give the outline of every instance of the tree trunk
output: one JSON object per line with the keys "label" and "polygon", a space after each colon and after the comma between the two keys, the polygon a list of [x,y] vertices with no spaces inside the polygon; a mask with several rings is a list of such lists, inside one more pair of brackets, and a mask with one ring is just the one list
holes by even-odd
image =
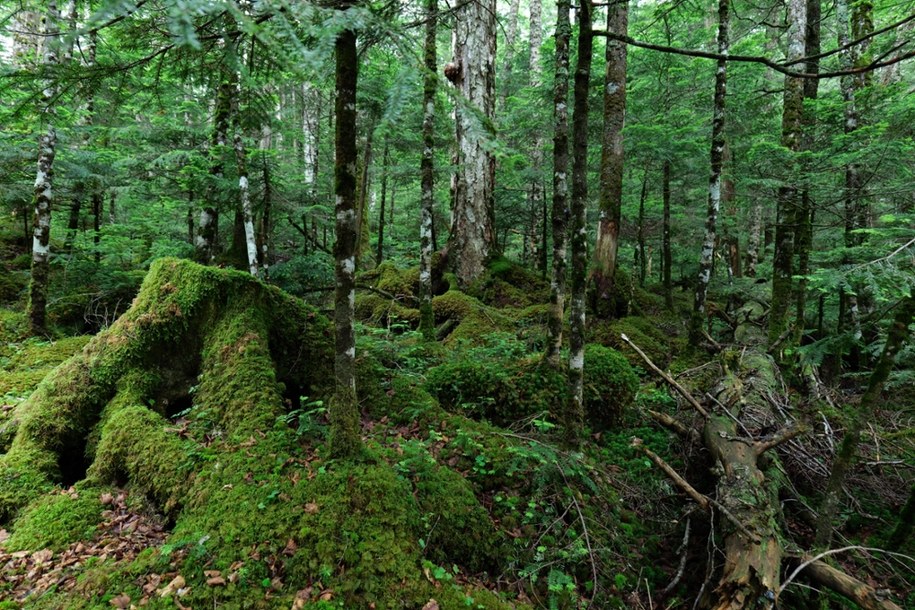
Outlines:
{"label": "tree trunk", "polygon": [[[249,187],[246,151],[238,118],[238,111],[236,107],[235,118],[235,131],[233,141],[237,167],[239,184],[239,195],[244,231],[245,248],[249,272],[256,277],[259,276],[257,241],[255,233]],[[236,90],[236,100],[240,92]]]}
{"label": "tree trunk", "polygon": [[420,257],[420,283],[419,288],[420,310],[420,330],[425,340],[433,341],[435,337],[434,317],[432,307],[432,266],[434,218],[434,183],[435,101],[437,85],[437,67],[436,46],[437,24],[437,0],[426,0],[426,23],[424,52],[423,115],[422,129],[423,147],[420,166],[421,182]]}
{"label": "tree trunk", "polygon": [[[778,192],[771,306],[768,323],[768,336],[771,349],[777,349],[789,325],[789,311],[793,288],[792,278],[794,270],[793,260],[798,202],[798,190],[792,174]],[[800,151],[801,143],[804,88],[803,79],[786,76],[783,103],[782,130],[781,145],[793,153]],[[804,58],[807,17],[806,0],[788,0],[788,50],[786,60],[790,62]]]}
{"label": "tree trunk", "polygon": [[[537,219],[543,207],[544,191],[542,179],[543,151],[543,131],[538,124],[535,130],[531,156],[531,173],[533,177],[529,188],[529,202],[531,217],[529,236],[531,248],[533,266],[539,267],[542,256],[542,251],[538,252],[539,241],[537,231],[538,224]],[[541,0],[531,0],[530,7],[530,59],[529,63],[530,87],[535,91],[539,89],[542,83],[542,73],[540,57],[540,49],[542,42]]]}
{"label": "tree trunk", "polygon": [[746,254],[746,265],[745,274],[749,277],[756,277],[756,268],[760,258],[760,239],[763,231],[762,222],[762,206],[758,201],[753,203],[750,214]]}
{"label": "tree trunk", "polygon": [[[606,45],[606,68],[604,81],[602,146],[600,178],[599,214],[596,245],[592,261],[591,277],[594,283],[596,303],[595,314],[604,317],[615,315],[608,306],[612,303],[613,286],[616,270],[621,218],[624,160],[623,135],[626,101],[627,44],[608,39]],[[624,36],[628,33],[628,0],[621,0],[611,4],[608,16],[608,27],[611,32]]]}
{"label": "tree trunk", "polygon": [[[46,310],[49,273],[51,212],[54,164],[57,142],[57,135],[54,123],[56,116],[54,105],[58,91],[57,86],[49,81],[43,89],[41,113],[46,128],[39,140],[36,178],[34,185],[34,206],[33,237],[28,312],[31,335],[43,335],[47,333]],[[58,62],[57,47],[59,39],[58,21],[59,17],[56,3],[52,0],[42,18],[43,52],[43,66],[49,70]]]}
{"label": "tree trunk", "polygon": [[335,369],[336,391],[329,410],[331,426],[330,442],[332,454],[342,457],[355,455],[361,445],[359,408],[356,395],[354,318],[356,253],[358,235],[356,212],[356,101],[358,62],[355,31],[348,29],[338,35],[335,45],[336,56],[335,157],[336,237],[334,247],[336,285],[334,318],[335,332]]}
{"label": "tree trunk", "polygon": [[224,171],[223,156],[228,142],[227,138],[233,85],[229,82],[223,82],[218,86],[214,118],[214,129],[210,151],[210,177],[203,206],[201,210],[198,230],[195,243],[198,261],[205,264],[212,263],[217,253],[219,214],[221,196],[220,191]]}
{"label": "tree trunk", "polygon": [[493,193],[495,160],[485,140],[493,137],[494,95],[494,65],[496,49],[495,0],[482,0],[463,5],[458,13],[453,34],[453,63],[446,68],[446,75],[458,87],[463,99],[456,110],[457,169],[450,241],[448,248],[450,261],[460,285],[465,288],[484,273],[486,260],[495,247]]}
{"label": "tree trunk", "polygon": [[645,204],[647,196],[648,180],[648,172],[646,168],[642,183],[639,200],[639,205],[637,235],[637,248],[636,253],[638,261],[637,265],[639,277],[639,282],[640,286],[644,286],[646,279],[647,266],[645,232],[644,228],[645,220]]}
{"label": "tree trunk", "polygon": [[662,281],[665,300],[668,309],[674,309],[671,272],[672,262],[670,217],[671,213],[671,189],[670,185],[671,175],[671,162],[665,158],[663,165],[662,186],[662,203],[663,207],[662,228]]}
{"label": "tree trunk", "polygon": [[[726,117],[727,61],[719,58],[716,69],[710,161],[711,169],[709,181],[708,197],[704,239],[699,261],[699,271],[690,328],[690,345],[698,345],[705,320],[706,302],[708,290],[711,279],[717,236],[717,217],[720,209],[722,188],[722,172],[726,143],[725,129]],[[719,0],[718,15],[719,19],[718,40],[718,53],[726,57],[729,52],[729,0]]]}
{"label": "tree trunk", "polygon": [[725,146],[722,171],[722,180],[721,203],[730,221],[727,231],[725,241],[727,245],[728,267],[728,275],[729,279],[742,277],[742,270],[740,252],[738,209],[736,202],[736,191],[733,177],[736,171],[728,142],[725,139]]}
{"label": "tree trunk", "polygon": [[520,9],[520,0],[511,0],[507,20],[508,22],[505,31],[505,49],[502,73],[500,77],[502,84],[499,91],[499,100],[498,105],[500,110],[504,112],[509,89],[508,85],[511,79],[512,70],[514,58],[514,50],[518,26],[518,20]]}
{"label": "tree trunk", "polygon": [[839,502],[839,497],[848,472],[854,462],[862,428],[873,415],[873,409],[879,400],[885,383],[894,366],[896,357],[909,337],[909,326],[915,317],[915,293],[911,293],[900,304],[887,336],[886,342],[880,357],[870,377],[867,388],[864,393],[843,438],[839,451],[834,460],[819,514],[816,536],[816,544],[818,548],[824,549],[828,547],[832,538],[833,522]]}
{"label": "tree trunk", "polygon": [[373,160],[373,141],[375,122],[372,121],[368,129],[363,149],[363,153],[357,185],[357,234],[356,257],[357,266],[362,267],[363,257],[369,249],[370,231],[368,213],[369,207],[370,171]]}
{"label": "tree trunk", "polygon": [[576,445],[579,441],[583,425],[583,375],[584,359],[586,270],[588,261],[587,245],[588,151],[588,118],[590,77],[593,43],[592,22],[591,16],[592,8],[590,0],[581,0],[578,12],[579,34],[577,63],[574,80],[574,109],[572,133],[573,167],[571,211],[571,247],[572,253],[569,372],[569,405],[565,414],[566,436]]}
{"label": "tree trunk", "polygon": [[387,189],[387,173],[389,162],[389,144],[386,138],[383,151],[381,185],[381,197],[379,213],[376,259],[376,266],[382,264],[383,256],[385,217],[385,212]]}
{"label": "tree trunk", "polygon": [[569,45],[571,34],[571,27],[569,22],[570,0],[558,0],[557,13],[553,110],[554,127],[553,148],[553,190],[551,220],[551,227],[553,242],[552,276],[550,297],[549,330],[545,360],[555,369],[560,368],[560,353],[562,346],[566,278],[566,236],[567,218],[569,214],[568,199],[569,130],[568,121]]}

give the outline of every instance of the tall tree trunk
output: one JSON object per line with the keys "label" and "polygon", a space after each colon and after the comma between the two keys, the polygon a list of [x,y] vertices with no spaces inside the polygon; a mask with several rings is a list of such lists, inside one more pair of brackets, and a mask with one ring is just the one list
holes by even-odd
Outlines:
{"label": "tall tree trunk", "polygon": [[362,267],[363,257],[369,248],[370,231],[368,213],[369,207],[370,171],[373,160],[373,141],[375,122],[372,121],[368,129],[363,149],[363,155],[357,185],[357,234],[356,257],[357,266]]}
{"label": "tall tree trunk", "polygon": [[725,212],[730,221],[725,240],[727,245],[728,265],[728,275],[729,279],[742,277],[742,272],[738,223],[738,208],[736,202],[736,191],[733,177],[736,173],[730,148],[726,139],[723,163],[721,202]]}
{"label": "tall tree trunk", "polygon": [[545,360],[555,369],[559,368],[562,343],[566,277],[566,236],[567,218],[569,214],[568,201],[569,130],[568,121],[569,51],[571,28],[569,20],[570,0],[558,0],[555,51],[553,111],[554,128],[553,147],[553,191],[551,217],[551,227],[553,242],[552,276],[550,297],[549,332]]}
{"label": "tall tree trunk", "polygon": [[[94,258],[97,265],[101,260],[100,237],[101,231],[100,231],[104,197],[101,189],[95,188],[92,193],[91,201],[92,203],[93,225]],[[112,194],[112,204],[114,200],[114,196]]]}
{"label": "tall tree trunk", "polygon": [[[272,221],[272,182],[267,152],[272,146],[272,135],[268,126],[265,130],[265,136],[261,138],[260,144],[262,161],[262,179],[263,183],[262,200],[262,212],[260,226],[260,255],[259,259],[264,277],[268,277],[271,262]],[[307,223],[303,226],[307,229]]]}
{"label": "tall tree trunk", "polygon": [[662,225],[662,281],[665,300],[668,309],[673,309],[673,297],[671,272],[672,262],[671,239],[671,225],[670,221],[671,211],[671,162],[666,158],[663,163],[662,188],[662,204],[663,208]]}
{"label": "tall tree trunk", "polygon": [[420,330],[425,340],[430,341],[435,339],[434,317],[432,307],[432,266],[434,219],[434,169],[435,101],[437,85],[437,67],[436,46],[437,24],[437,0],[426,0],[426,22],[424,52],[423,113],[422,131],[423,147],[420,166],[421,178],[420,262],[420,283],[419,287],[420,309]]}
{"label": "tall tree trunk", "polygon": [[[336,286],[335,291],[335,372],[336,388],[329,412],[331,426],[330,441],[332,454],[340,457],[353,456],[361,445],[360,432],[360,414],[356,395],[354,318],[357,227],[356,208],[356,168],[357,160],[356,137],[356,100],[358,65],[356,34],[353,30],[347,29],[339,33],[335,44],[336,60],[335,199],[336,235],[334,249]],[[345,3],[341,8],[349,8]]]}
{"label": "tall tree trunk", "polygon": [[511,79],[512,70],[514,58],[514,50],[518,27],[518,20],[520,9],[520,0],[511,0],[507,20],[508,22],[505,31],[505,49],[502,72],[500,78],[502,85],[499,91],[499,95],[498,106],[500,111],[504,111],[508,94],[508,84]]}
{"label": "tall tree trunk", "polygon": [[588,121],[590,73],[593,52],[592,9],[591,0],[581,0],[578,15],[579,28],[578,55],[574,81],[574,109],[572,131],[573,170],[571,208],[571,254],[572,260],[571,289],[569,379],[569,402],[565,415],[566,435],[574,445],[580,442],[584,415],[583,392],[584,345],[586,316],[585,301],[587,265],[588,261],[587,244],[588,152]]}
{"label": "tall tree trunk", "polygon": [[[624,162],[623,134],[626,100],[627,45],[616,40],[608,39],[606,45],[606,69],[604,83],[602,148],[600,178],[599,216],[595,251],[593,256],[591,276],[594,283],[596,302],[595,312],[599,316],[612,316],[615,312],[609,310],[608,305],[613,302],[612,295],[617,263],[621,217]],[[608,9],[608,29],[615,34],[626,36],[628,31],[628,0],[619,0],[612,3]]]}
{"label": "tall tree trunk", "polygon": [[[805,330],[806,313],[807,281],[806,277],[809,272],[809,262],[813,239],[813,208],[811,202],[809,187],[805,187],[800,197],[795,224],[795,248],[798,266],[796,273],[799,277],[796,288],[796,321],[793,340],[794,344],[800,344]],[[815,58],[820,52],[820,31],[821,11],[820,0],[807,0],[807,22],[805,42],[805,56],[814,58],[805,62],[805,72],[816,75],[819,71],[819,60]],[[814,151],[814,130],[817,119],[813,104],[807,104],[804,109],[803,120],[804,132],[802,139],[802,149],[808,151]],[[817,100],[819,79],[810,78],[804,80],[804,99],[809,100]],[[805,168],[805,173],[809,174],[810,170]]]}
{"label": "tall tree trunk", "polygon": [[[779,188],[777,206],[771,306],[768,323],[768,340],[771,349],[777,350],[789,325],[789,311],[793,289],[792,277],[794,270],[793,260],[798,200],[798,189],[794,183],[796,164],[792,163],[792,172],[786,184]],[[786,76],[783,103],[782,130],[781,145],[793,153],[800,151],[801,143],[804,88],[803,79]],[[788,43],[787,62],[795,61],[804,57],[807,19],[806,0],[788,0]]]}
{"label": "tall tree trunk", "polygon": [[227,81],[218,85],[214,118],[214,129],[210,151],[210,179],[201,211],[195,245],[199,262],[206,264],[212,263],[217,253],[220,191],[220,184],[223,178],[224,169],[223,156],[228,143],[227,135],[229,126],[233,85]]}
{"label": "tall tree trunk", "polygon": [[[705,319],[707,293],[710,282],[717,238],[717,217],[720,209],[722,186],[722,172],[726,143],[725,129],[726,115],[727,60],[719,59],[717,63],[713,109],[713,117],[710,162],[711,167],[709,183],[705,229],[705,235],[699,261],[699,270],[692,317],[690,327],[690,345],[698,345]],[[719,19],[718,40],[718,53],[722,56],[727,56],[729,52],[729,0],[719,0],[718,15]]]}
{"label": "tall tree trunk", "polygon": [[746,254],[746,265],[745,274],[749,277],[755,277],[757,265],[760,259],[760,240],[763,231],[762,222],[762,206],[759,201],[754,201],[750,210],[750,214]]}
{"label": "tall tree trunk", "polygon": [[380,265],[383,259],[384,234],[385,222],[385,210],[387,190],[387,174],[389,163],[389,144],[386,137],[384,145],[382,163],[381,190],[381,196],[378,225],[377,251],[376,254],[376,265]]}
{"label": "tall tree trunk", "polygon": [[244,230],[245,250],[247,257],[248,270],[255,277],[259,276],[257,246],[250,195],[247,164],[247,155],[244,143],[239,119],[238,100],[240,96],[240,84],[235,92],[236,107],[233,114],[235,123],[233,142],[238,174],[239,200]]}
{"label": "tall tree trunk", "polygon": [[[39,139],[36,179],[34,185],[34,206],[33,239],[28,311],[31,335],[43,335],[47,333],[46,314],[49,273],[51,214],[54,162],[57,143],[57,135],[55,125],[56,114],[54,105],[58,92],[57,86],[51,82],[47,82],[42,92],[41,115],[46,129]],[[58,62],[58,49],[59,37],[57,4],[53,0],[48,3],[46,11],[42,18],[43,52],[42,63],[46,70],[51,70]]]}
{"label": "tall tree trunk", "polygon": [[873,409],[879,400],[885,383],[894,366],[896,357],[909,337],[909,326],[915,319],[915,291],[902,300],[888,332],[887,339],[880,357],[870,377],[868,385],[853,415],[834,461],[818,517],[816,537],[816,546],[821,549],[827,548],[832,540],[833,522],[838,506],[840,494],[848,472],[854,463],[862,429],[866,422],[874,416]]}
{"label": "tall tree trunk", "polygon": [[639,200],[639,205],[637,235],[637,248],[636,253],[638,261],[637,265],[639,276],[639,283],[641,287],[645,285],[647,268],[645,232],[644,228],[645,220],[645,205],[647,196],[648,182],[648,172],[646,168],[642,183]]}
{"label": "tall tree trunk", "polygon": [[[543,151],[543,141],[542,130],[539,125],[535,130],[531,160],[531,172],[533,177],[529,188],[529,201],[531,217],[531,225],[529,235],[531,244],[532,260],[538,267],[543,254],[538,251],[537,221],[536,217],[540,214],[543,207],[544,191],[542,179]],[[542,74],[540,48],[542,44],[541,0],[531,0],[530,7],[530,59],[529,63],[530,87],[534,90],[539,89],[542,83]]]}
{"label": "tall tree trunk", "polygon": [[495,160],[484,139],[493,136],[494,96],[494,65],[496,49],[495,12],[495,0],[479,0],[462,6],[458,14],[453,34],[453,61],[446,69],[446,75],[458,87],[463,99],[456,111],[457,170],[449,252],[449,258],[461,287],[467,287],[484,272],[486,259],[496,247],[494,228],[494,208],[493,195]]}

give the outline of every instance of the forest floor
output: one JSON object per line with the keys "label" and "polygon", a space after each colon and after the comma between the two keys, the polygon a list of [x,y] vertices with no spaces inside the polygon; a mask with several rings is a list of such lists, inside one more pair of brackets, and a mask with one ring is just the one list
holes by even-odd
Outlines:
{"label": "forest floor", "polygon": [[[358,296],[360,381],[365,456],[351,464],[332,460],[325,454],[331,338],[322,313],[234,272],[207,270],[179,261],[157,262],[129,312],[96,336],[70,305],[55,314],[58,335],[44,340],[25,337],[23,262],[11,254],[2,272],[6,291],[0,313],[0,555],[0,608],[532,608],[688,608],[700,592],[713,590],[721,556],[708,520],[644,454],[630,446],[634,436],[706,494],[715,492],[708,455],[651,422],[647,411],[663,412],[689,423],[695,418],[620,337],[622,332],[698,397],[710,390],[721,370],[713,357],[685,350],[683,319],[667,311],[660,297],[625,280],[622,319],[591,324],[587,358],[589,435],[580,450],[564,449],[557,431],[565,381],[540,363],[546,320],[546,283],[504,260],[494,262],[486,279],[466,293],[443,289],[434,303],[441,341],[427,345],[412,329],[418,319],[414,295],[416,272],[386,264],[360,279],[377,290]],[[871,426],[861,466],[851,476],[841,544],[880,547],[913,481],[912,412],[889,400]],[[779,452],[794,495],[783,499],[785,530],[804,548],[813,533],[799,505],[814,499],[828,469],[830,435],[817,434]],[[860,549],[841,557],[841,566],[905,604],[915,603],[911,566]],[[784,395],[788,408],[809,410],[819,424],[841,429],[841,403],[851,401],[859,385],[846,384],[845,393],[811,407],[793,393]],[[798,608],[805,589],[788,588],[782,602]],[[856,607],[824,592],[831,607]]]}

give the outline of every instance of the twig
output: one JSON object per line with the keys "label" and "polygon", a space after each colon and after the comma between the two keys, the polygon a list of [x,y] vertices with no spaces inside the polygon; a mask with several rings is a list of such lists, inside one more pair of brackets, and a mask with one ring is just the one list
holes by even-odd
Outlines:
{"label": "twig", "polygon": [[697,444],[702,444],[701,434],[696,430],[685,425],[671,416],[655,411],[649,409],[647,412],[653,419],[665,427],[688,439]]}
{"label": "twig", "polygon": [[691,522],[689,518],[687,518],[683,539],[678,550],[681,554],[678,569],[672,581],[662,590],[661,595],[665,597],[670,594],[682,578],[685,570],[686,562],[688,553],[687,550],[690,534],[690,528]]}
{"label": "twig", "polygon": [[813,557],[806,560],[797,567],[780,586],[778,592],[779,596],[801,571],[813,564],[828,556],[844,552],[855,550],[859,551],[876,552],[911,559],[913,559],[906,555],[889,551],[883,549],[872,547],[865,547],[857,545],[853,545],[835,549],[831,549],[824,551]]}
{"label": "twig", "polygon": [[708,418],[708,413],[694,397],[674,379],[655,365],[647,355],[636,345],[629,339],[625,333],[621,333],[622,340],[635,350],[640,357],[645,361],[654,372],[660,376],[689,402],[691,406],[699,412],[704,417]]}
{"label": "twig", "polygon": [[794,424],[781,429],[776,432],[767,438],[755,443],[754,448],[757,456],[762,455],[764,452],[807,432],[808,430],[806,426],[802,424]]}

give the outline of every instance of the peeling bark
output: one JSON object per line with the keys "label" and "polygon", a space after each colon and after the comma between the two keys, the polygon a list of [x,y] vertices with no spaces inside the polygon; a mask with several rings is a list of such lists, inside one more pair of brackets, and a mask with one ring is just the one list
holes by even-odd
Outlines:
{"label": "peeling bark", "polygon": [[584,356],[586,271],[588,262],[586,221],[588,192],[587,174],[589,89],[590,85],[590,71],[593,52],[592,9],[591,0],[582,0],[578,10],[579,31],[578,56],[574,79],[574,109],[572,131],[573,169],[570,231],[572,267],[571,279],[570,346],[568,375],[569,383],[569,402],[565,415],[566,434],[573,444],[577,443],[582,431],[584,410],[583,399],[583,376]]}
{"label": "peeling bark", "polygon": [[449,256],[459,283],[463,287],[468,286],[484,272],[486,260],[495,247],[493,195],[495,160],[488,143],[493,137],[494,95],[494,66],[496,49],[495,0],[483,0],[463,5],[458,13],[453,35],[453,61],[446,69],[446,74],[458,88],[462,97],[456,111],[457,173],[455,177],[451,232],[448,248]]}
{"label": "peeling bark", "polygon": [[571,27],[569,22],[570,0],[558,0],[557,13],[553,110],[554,129],[553,144],[553,192],[551,216],[551,228],[553,240],[553,250],[549,321],[548,322],[549,334],[545,359],[552,367],[558,369],[560,365],[560,353],[562,346],[566,282],[566,226],[569,213],[568,200],[569,129],[568,122],[569,54],[569,44],[571,36]]}
{"label": "peeling bark", "polygon": [[[591,279],[594,283],[597,315],[606,317],[614,314],[608,307],[612,299],[617,262],[621,216],[624,162],[623,131],[625,118],[626,98],[627,44],[608,38],[606,44],[606,66],[603,97],[603,124],[600,181],[599,214],[596,245],[592,261]],[[626,37],[628,29],[628,0],[622,0],[611,4],[608,17],[608,29],[615,34]]]}
{"label": "peeling bark", "polygon": [[[247,164],[247,155],[236,110],[235,117],[236,124],[233,140],[233,144],[236,160],[239,184],[239,203],[241,208],[248,267],[250,273],[254,276],[259,276],[257,246],[250,195]],[[240,92],[236,90],[236,99]]]}
{"label": "peeling bark", "polygon": [[424,54],[423,111],[422,135],[423,145],[420,168],[421,178],[420,264],[420,282],[419,289],[420,311],[420,330],[427,341],[435,340],[434,317],[432,307],[432,265],[434,216],[434,160],[435,100],[437,84],[436,69],[437,0],[426,0],[426,22]]}
{"label": "peeling bark", "polygon": [[[725,128],[726,116],[727,61],[723,58],[717,62],[713,110],[712,136],[710,158],[711,171],[709,181],[708,198],[704,239],[699,262],[699,269],[690,330],[690,344],[698,345],[701,335],[701,331],[705,321],[706,299],[711,277],[717,237],[717,217],[720,209],[722,194],[722,173],[726,144]],[[727,56],[729,52],[729,0],[719,0],[718,15],[719,19],[718,40],[718,51],[720,55]]]}
{"label": "peeling bark", "polygon": [[[34,213],[31,271],[29,290],[28,314],[31,334],[42,335],[47,333],[46,309],[49,274],[51,213],[53,198],[53,179],[57,140],[57,134],[55,126],[56,113],[53,105],[59,89],[53,82],[47,82],[42,91],[41,115],[46,128],[39,140],[36,178],[34,184]],[[57,46],[59,41],[57,2],[50,1],[42,18],[43,50],[42,64],[49,70],[58,63]]]}

